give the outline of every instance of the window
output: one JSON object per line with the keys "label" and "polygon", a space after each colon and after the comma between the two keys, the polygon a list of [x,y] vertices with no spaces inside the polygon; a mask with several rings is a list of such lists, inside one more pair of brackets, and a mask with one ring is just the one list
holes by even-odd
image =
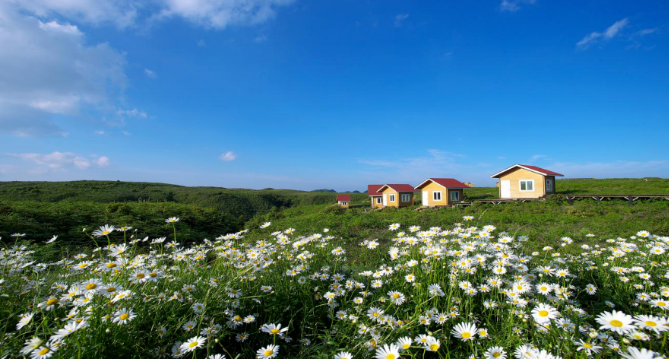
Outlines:
{"label": "window", "polygon": [[549,179],[547,179],[546,182],[546,191],[549,192],[553,192],[553,180]]}
{"label": "window", "polygon": [[458,191],[451,191],[450,194],[450,200],[453,201],[460,201],[460,192]]}
{"label": "window", "polygon": [[534,191],[534,180],[521,180],[520,183],[520,191]]}
{"label": "window", "polygon": [[392,194],[390,195],[389,196],[389,201],[391,202],[395,202],[395,196],[396,195]]}
{"label": "window", "polygon": [[401,201],[405,203],[410,202],[411,199],[411,195],[409,194],[402,194],[401,197]]}
{"label": "window", "polygon": [[343,200],[342,205],[347,205],[347,203],[348,202],[344,201]]}
{"label": "window", "polygon": [[382,204],[382,197],[377,197],[376,199],[376,203],[378,204]]}
{"label": "window", "polygon": [[433,192],[433,200],[436,201],[441,201],[442,199],[442,192],[440,191],[437,191]]}

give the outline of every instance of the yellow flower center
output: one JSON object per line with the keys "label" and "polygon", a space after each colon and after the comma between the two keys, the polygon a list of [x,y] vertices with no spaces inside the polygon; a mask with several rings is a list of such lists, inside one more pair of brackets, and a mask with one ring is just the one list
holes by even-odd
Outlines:
{"label": "yellow flower center", "polygon": [[547,317],[549,315],[548,311],[544,310],[542,310],[538,312],[539,316],[543,317]]}
{"label": "yellow flower center", "polygon": [[588,348],[592,348],[592,345],[588,344],[589,343],[585,343],[584,342],[583,347]]}
{"label": "yellow flower center", "polygon": [[493,357],[497,358],[501,356],[501,353],[497,352],[495,352],[494,354],[493,352]]}
{"label": "yellow flower center", "polygon": [[410,348],[410,344],[408,343],[404,343],[406,344],[403,344],[402,348],[404,349],[408,349]]}
{"label": "yellow flower center", "polygon": [[461,334],[462,338],[467,339],[471,337],[471,333],[467,332]]}
{"label": "yellow flower center", "polygon": [[113,268],[117,266],[118,265],[114,262],[109,262],[111,263],[107,263],[106,266],[108,268]]}
{"label": "yellow flower center", "polygon": [[58,302],[58,299],[56,298],[50,298],[46,301],[46,305],[52,305]]}
{"label": "yellow flower center", "polygon": [[394,359],[397,357],[393,354],[388,354],[386,357],[386,359]]}
{"label": "yellow flower center", "polygon": [[136,276],[136,278],[141,279],[143,279],[145,276],[146,275],[142,273],[138,273]]}
{"label": "yellow flower center", "polygon": [[125,313],[121,315],[120,314],[119,319],[124,320],[128,319],[129,318],[129,314]]}
{"label": "yellow flower center", "polygon": [[618,327],[622,327],[623,325],[623,323],[621,321],[613,319],[610,323],[613,326]]}
{"label": "yellow flower center", "polygon": [[91,284],[86,285],[86,289],[91,290],[97,288],[97,284],[93,283],[89,283]]}
{"label": "yellow flower center", "polygon": [[111,232],[109,231],[103,231],[102,233],[103,235],[107,235]]}
{"label": "yellow flower center", "polygon": [[279,329],[273,328],[275,329],[271,329],[270,331],[272,334],[276,334],[280,332]]}
{"label": "yellow flower center", "polygon": [[439,344],[435,343],[430,345],[430,349],[433,351],[437,351],[439,348]]}
{"label": "yellow flower center", "polygon": [[105,290],[109,293],[116,291],[116,288],[114,287],[109,287]]}
{"label": "yellow flower center", "polygon": [[269,357],[274,354],[273,350],[266,350],[264,353],[265,356],[268,357]]}
{"label": "yellow flower center", "polygon": [[47,348],[44,348],[40,350],[38,354],[41,356],[45,355],[51,351]]}
{"label": "yellow flower center", "polygon": [[196,341],[194,341],[190,343],[189,346],[191,348],[196,347],[199,343]]}
{"label": "yellow flower center", "polygon": [[648,320],[649,321],[645,321],[645,325],[649,326],[650,327],[656,327],[657,325],[658,324],[652,321]]}

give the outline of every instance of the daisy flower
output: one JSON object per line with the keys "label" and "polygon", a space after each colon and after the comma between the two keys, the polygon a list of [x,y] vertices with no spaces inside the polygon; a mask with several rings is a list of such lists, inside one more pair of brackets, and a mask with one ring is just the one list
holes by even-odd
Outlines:
{"label": "daisy flower", "polygon": [[465,323],[460,323],[455,326],[452,331],[452,335],[459,339],[463,340],[461,341],[473,340],[477,332],[477,328],[475,324],[471,323]]}
{"label": "daisy flower", "polygon": [[206,338],[200,336],[196,336],[192,338],[191,338],[185,342],[180,346],[180,350],[184,353],[191,352],[203,346],[206,340]]}
{"label": "daisy flower", "polygon": [[338,352],[334,357],[334,359],[352,359],[353,357],[353,355],[351,353],[347,352]]}
{"label": "daisy flower", "polygon": [[550,322],[551,319],[555,319],[558,314],[557,310],[552,306],[545,304],[541,303],[535,307],[531,312],[534,319],[537,323],[541,324],[545,323]]}
{"label": "daisy flower", "polygon": [[640,328],[653,331],[657,333],[664,331],[669,330],[668,322],[662,318],[653,316],[643,315],[639,315],[634,317],[634,321]]}
{"label": "daisy flower", "polygon": [[387,345],[389,344],[385,344],[383,347],[376,349],[375,358],[376,359],[399,359],[400,355],[399,352],[399,348],[397,345],[393,344]]}
{"label": "daisy flower", "polygon": [[269,324],[265,324],[261,327],[261,331],[273,335],[281,335],[287,331],[288,329],[287,327],[283,328],[281,328],[281,324],[275,324],[271,323]]}
{"label": "daisy flower", "polygon": [[115,312],[113,321],[111,322],[121,325],[126,324],[130,321],[134,319],[137,315],[131,310],[129,310],[124,308],[116,312]]}
{"label": "daisy flower", "polygon": [[279,352],[279,346],[277,345],[269,345],[267,346],[262,348],[258,350],[257,349],[256,355],[258,359],[260,359],[273,358],[277,356]]}
{"label": "daisy flower", "polygon": [[599,315],[596,320],[600,325],[600,329],[608,329],[615,332],[619,334],[624,334],[633,331],[635,328],[632,317],[622,312],[613,310],[615,311],[609,312],[605,312]]}
{"label": "daisy flower", "polygon": [[484,354],[484,358],[489,359],[505,359],[506,357],[506,352],[502,349],[504,348],[500,347],[496,346],[497,347],[492,347],[485,351]]}

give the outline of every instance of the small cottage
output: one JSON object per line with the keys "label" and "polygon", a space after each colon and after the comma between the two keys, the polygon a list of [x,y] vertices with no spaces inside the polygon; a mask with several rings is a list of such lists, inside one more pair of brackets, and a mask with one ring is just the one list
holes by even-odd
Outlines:
{"label": "small cottage", "polygon": [[505,199],[535,198],[540,198],[556,192],[555,185],[555,180],[557,176],[562,177],[562,174],[538,167],[529,165],[516,164],[491,176],[491,178],[499,178],[498,186],[500,198]]}
{"label": "small cottage", "polygon": [[382,197],[382,206],[385,207],[396,207],[396,208],[409,206],[413,205],[414,199],[414,190],[413,186],[406,184],[385,184],[380,187],[377,191]]}
{"label": "small cottage", "polygon": [[338,205],[344,208],[349,208],[351,199],[350,196],[351,195],[338,195],[336,199],[337,199],[337,201]]}
{"label": "small cottage", "polygon": [[378,184],[370,184],[372,185],[368,185],[368,194],[370,198],[372,208],[381,208],[383,207],[383,203],[382,194],[376,192],[384,185]]}
{"label": "small cottage", "polygon": [[469,187],[469,186],[455,179],[449,178],[429,178],[414,188],[422,191],[422,205],[430,207],[443,206],[449,206],[456,202],[462,201],[464,197],[464,189]]}

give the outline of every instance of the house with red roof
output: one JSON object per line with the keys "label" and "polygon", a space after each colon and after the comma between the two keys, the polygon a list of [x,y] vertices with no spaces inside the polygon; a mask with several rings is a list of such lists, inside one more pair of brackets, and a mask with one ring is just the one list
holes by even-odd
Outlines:
{"label": "house with red roof", "polygon": [[516,164],[491,176],[491,178],[495,178],[499,179],[498,185],[500,198],[505,199],[534,198],[540,198],[556,192],[556,185],[555,181],[556,177],[562,177],[562,174],[532,165]]}
{"label": "house with red roof", "polygon": [[409,206],[413,205],[414,199],[414,187],[408,184],[384,184],[375,192],[381,195],[382,203],[382,207],[396,207],[396,208]]}
{"label": "house with red roof", "polygon": [[430,207],[445,206],[449,206],[464,199],[464,189],[469,187],[468,185],[453,178],[429,178],[415,187],[415,190],[421,190],[422,198],[422,205]]}
{"label": "house with red roof", "polygon": [[383,198],[381,193],[377,193],[378,189],[379,189],[384,185],[380,184],[371,184],[367,186],[369,187],[367,192],[369,197],[370,197],[371,203],[372,208],[382,208],[383,206]]}
{"label": "house with red roof", "polygon": [[338,205],[344,208],[349,208],[351,199],[350,195],[338,195],[336,199],[337,199],[337,201]]}

